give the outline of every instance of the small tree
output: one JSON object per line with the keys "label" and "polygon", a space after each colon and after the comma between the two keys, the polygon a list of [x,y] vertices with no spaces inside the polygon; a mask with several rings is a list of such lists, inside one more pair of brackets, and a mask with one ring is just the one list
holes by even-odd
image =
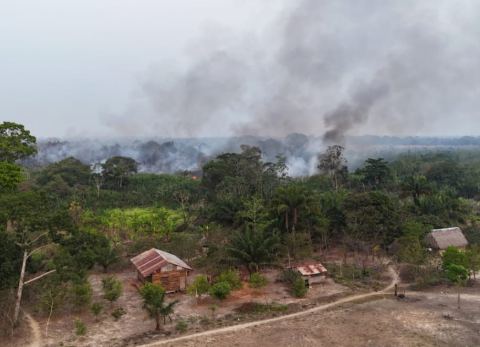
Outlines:
{"label": "small tree", "polygon": [[211,286],[209,293],[212,296],[220,300],[223,300],[227,298],[231,291],[231,287],[229,283],[227,282],[218,282]]}
{"label": "small tree", "polygon": [[480,271],[480,245],[473,245],[467,250],[466,254],[468,265],[468,269],[471,274],[473,274],[473,277],[475,280],[476,276],[476,272]]}
{"label": "small tree", "polygon": [[305,284],[305,280],[301,277],[299,277],[293,282],[292,287],[292,294],[296,297],[301,298],[305,296],[307,294],[308,290],[308,289]]}
{"label": "small tree", "polygon": [[249,273],[258,272],[259,268],[264,265],[269,265],[274,262],[279,243],[279,238],[275,235],[269,235],[265,232],[261,230],[254,231],[253,229],[248,228],[243,232],[239,232],[235,234],[226,250],[232,258],[239,264],[245,266]]}
{"label": "small tree", "polygon": [[156,322],[156,330],[160,330],[160,321],[162,316],[165,325],[167,316],[171,321],[170,317],[173,313],[174,306],[179,302],[176,300],[166,304],[165,299],[166,293],[164,289],[159,285],[151,283],[147,283],[141,288],[140,293],[144,301],[144,308],[149,312],[150,316],[154,318]]}
{"label": "small tree", "polygon": [[108,269],[109,266],[117,262],[120,259],[117,248],[113,245],[111,241],[107,240],[106,240],[101,243],[105,243],[97,249],[97,261],[103,268],[104,273],[107,273]]}
{"label": "small tree", "polygon": [[449,281],[457,285],[458,294],[457,303],[458,309],[460,309],[460,290],[461,286],[465,285],[466,281],[468,277],[468,273],[467,269],[463,266],[461,265],[451,264],[446,267],[445,272],[447,277]]}
{"label": "small tree", "polygon": [[123,288],[122,287],[122,283],[114,277],[113,276],[109,276],[103,279],[102,280],[102,285],[104,294],[104,298],[112,303],[118,299],[121,296]]}
{"label": "small tree", "polygon": [[208,293],[208,292],[210,288],[210,283],[209,283],[206,275],[200,275],[195,278],[195,279],[193,283],[188,287],[187,291],[190,295],[194,296],[198,299],[202,297],[202,295]]}
{"label": "small tree", "polygon": [[445,250],[445,251],[442,256],[442,266],[445,271],[451,264],[459,265],[465,268],[468,268],[468,260],[465,252],[462,251],[455,247],[451,246]]}

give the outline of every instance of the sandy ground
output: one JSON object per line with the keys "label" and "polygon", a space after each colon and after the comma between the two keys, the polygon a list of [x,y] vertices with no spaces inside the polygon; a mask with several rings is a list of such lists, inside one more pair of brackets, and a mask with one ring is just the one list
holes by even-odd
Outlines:
{"label": "sandy ground", "polygon": [[456,308],[455,295],[439,295],[435,293],[403,300],[391,299],[382,299],[359,304],[351,304],[342,308],[281,321],[235,332],[203,337],[175,343],[169,345],[186,347],[201,346],[225,347],[238,346],[260,346],[270,347],[289,346],[376,346],[380,347],[389,346],[480,346],[480,297],[464,296],[465,307],[460,312]]}
{"label": "sandy ground", "polygon": [[[88,276],[94,291],[94,302],[102,302],[105,309],[97,323],[89,311],[76,315],[53,318],[50,325],[48,338],[43,337],[43,343],[48,346],[106,346],[120,346],[124,344],[123,340],[150,333],[154,328],[154,322],[142,307],[143,303],[136,287],[131,284],[135,282],[136,274],[132,271],[113,274],[123,281],[124,292],[117,302],[112,305],[102,299],[101,280],[105,275],[100,273]],[[312,287],[305,299],[292,298],[283,285],[275,282],[279,271],[271,270],[264,273],[269,280],[269,284],[265,288],[259,289],[251,289],[246,282],[241,290],[234,291],[228,299],[220,303],[207,296],[198,303],[195,299],[188,295],[180,293],[169,295],[168,300],[180,300],[175,309],[174,321],[166,327],[174,333],[174,326],[178,320],[198,321],[205,317],[212,317],[211,307],[214,303],[218,307],[215,313],[215,318],[220,318],[233,312],[239,306],[244,303],[251,302],[269,303],[274,302],[284,304],[295,303],[306,305],[315,301],[337,296],[347,295],[350,291],[347,287],[337,284],[330,279],[325,279],[322,283]],[[87,326],[87,334],[81,337],[75,336],[73,323],[76,318],[81,319]],[[116,322],[110,314],[115,307],[123,307],[128,313]],[[35,317],[43,334],[45,326],[45,317]],[[190,276],[189,280],[193,280],[194,276]]]}

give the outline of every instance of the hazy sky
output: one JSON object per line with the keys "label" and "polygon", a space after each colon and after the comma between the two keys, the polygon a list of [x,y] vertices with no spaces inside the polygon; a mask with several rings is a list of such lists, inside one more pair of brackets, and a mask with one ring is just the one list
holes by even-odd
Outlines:
{"label": "hazy sky", "polygon": [[0,0],[0,120],[11,120],[25,124],[37,137],[100,136],[197,136],[239,134],[283,135],[293,130],[322,136],[327,130],[344,134],[480,135],[480,1],[474,0],[209,0],[31,0]]}

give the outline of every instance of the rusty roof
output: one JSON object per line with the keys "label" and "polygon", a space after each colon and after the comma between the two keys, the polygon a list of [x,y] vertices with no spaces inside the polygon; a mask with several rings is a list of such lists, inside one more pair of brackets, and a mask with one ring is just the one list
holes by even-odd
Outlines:
{"label": "rusty roof", "polygon": [[139,272],[145,277],[150,275],[159,269],[168,264],[172,264],[189,270],[193,269],[183,261],[176,256],[167,252],[152,248],[132,258],[131,261]]}
{"label": "rusty roof", "polygon": [[323,274],[327,272],[327,270],[321,263],[318,263],[314,264],[309,264],[297,266],[293,267],[303,276],[311,276]]}

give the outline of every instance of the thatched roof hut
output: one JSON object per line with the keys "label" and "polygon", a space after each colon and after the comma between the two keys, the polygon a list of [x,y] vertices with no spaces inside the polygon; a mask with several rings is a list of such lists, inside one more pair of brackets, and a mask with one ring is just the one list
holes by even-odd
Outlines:
{"label": "thatched roof hut", "polygon": [[434,229],[427,235],[425,240],[427,245],[431,248],[437,250],[444,250],[451,246],[461,248],[467,247],[468,243],[462,231],[459,227],[449,227],[451,228]]}

